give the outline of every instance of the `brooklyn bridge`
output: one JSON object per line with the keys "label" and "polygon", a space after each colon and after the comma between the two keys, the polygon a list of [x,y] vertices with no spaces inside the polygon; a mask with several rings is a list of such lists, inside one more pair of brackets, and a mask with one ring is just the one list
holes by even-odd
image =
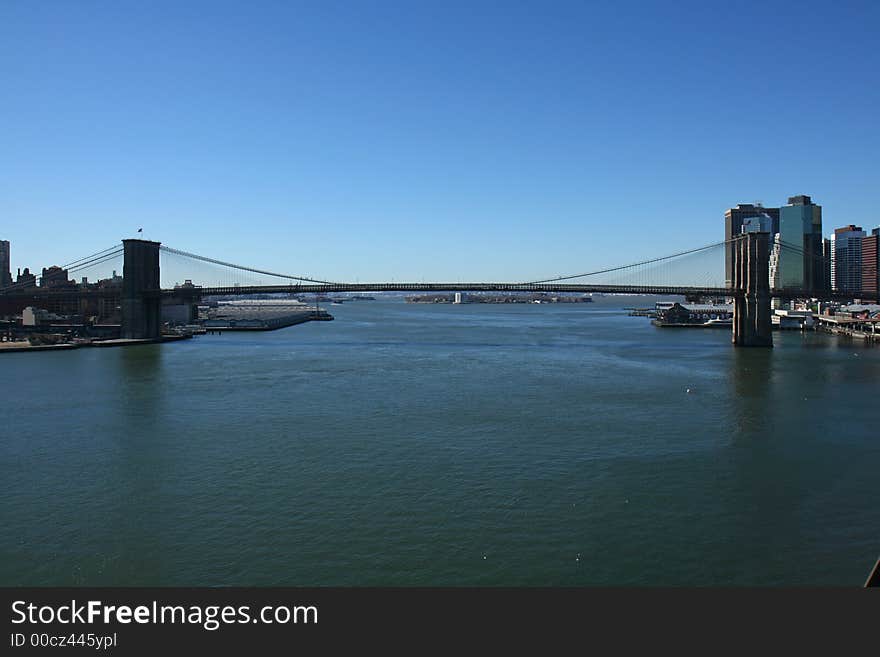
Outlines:
{"label": "brooklyn bridge", "polygon": [[[295,295],[346,292],[519,292],[681,295],[691,298],[732,298],[734,306],[733,345],[772,347],[771,318],[771,299],[875,300],[856,292],[832,292],[829,284],[821,287],[781,288],[772,287],[771,258],[778,262],[784,257],[807,270],[825,268],[829,264],[803,247],[779,242],[771,243],[769,233],[745,233],[733,239],[648,260],[581,273],[520,282],[342,282],[280,273],[228,262],[176,249],[152,240],[126,239],[120,244],[70,262],[63,271],[78,275],[103,271],[114,265],[121,265],[122,277],[94,284],[68,282],[66,272],[61,285],[25,281],[0,288],[0,312],[19,312],[27,306],[76,308],[83,316],[90,310],[99,314],[105,305],[119,311],[123,339],[158,339],[162,333],[162,306],[181,305],[194,308],[207,297],[279,294]],[[185,283],[171,284],[164,271],[171,270]]]}

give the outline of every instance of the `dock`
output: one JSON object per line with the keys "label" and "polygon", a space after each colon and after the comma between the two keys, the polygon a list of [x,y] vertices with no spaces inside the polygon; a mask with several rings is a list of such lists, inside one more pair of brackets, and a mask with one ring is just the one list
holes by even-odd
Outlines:
{"label": "dock", "polygon": [[880,342],[880,318],[868,319],[860,319],[844,317],[816,315],[818,330],[832,334],[841,335],[857,339],[862,339],[868,342]]}

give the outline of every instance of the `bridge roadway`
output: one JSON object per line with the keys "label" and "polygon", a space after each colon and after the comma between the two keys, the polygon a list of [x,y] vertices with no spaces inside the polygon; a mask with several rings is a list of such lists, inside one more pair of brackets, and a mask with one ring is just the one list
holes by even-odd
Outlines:
{"label": "bridge roadway", "polygon": [[345,292],[519,292],[574,293],[614,293],[637,294],[727,296],[732,292],[726,288],[702,288],[659,286],[606,285],[563,284],[559,283],[543,284],[515,283],[335,283],[331,284],[303,284],[264,286],[249,286],[182,288],[161,291],[162,296],[185,296],[189,291],[199,296],[264,294],[268,293],[321,294]]}
{"label": "bridge roadway", "polygon": [[[742,294],[735,289],[722,287],[608,285],[551,283],[541,284],[517,283],[351,283],[200,287],[185,287],[147,291],[145,295],[151,297],[193,299],[211,296],[249,295],[282,293],[293,294],[323,294],[345,292],[529,292],[562,293],[646,294],[655,295],[687,295],[735,297]],[[30,288],[17,290],[0,291],[0,298],[19,299],[67,298],[71,299],[119,297],[122,293],[120,288],[107,288],[88,290]],[[852,293],[827,293],[817,294],[809,290],[788,289],[770,291],[770,296],[783,299],[799,299],[820,298],[824,300],[847,301],[860,296]],[[862,296],[863,301],[874,300]]]}
{"label": "bridge roadway", "polygon": [[[683,286],[574,284],[552,283],[540,284],[518,283],[335,283],[331,284],[305,284],[266,286],[211,287],[163,289],[160,296],[185,298],[188,293],[201,297],[212,296],[265,294],[269,293],[322,294],[341,292],[524,292],[632,294],[733,297],[740,296],[740,292],[732,288],[720,287],[701,287]],[[796,289],[770,290],[770,296],[783,299],[799,299],[820,298],[824,300],[848,301],[854,298],[853,293],[825,293],[818,295],[810,291]]]}

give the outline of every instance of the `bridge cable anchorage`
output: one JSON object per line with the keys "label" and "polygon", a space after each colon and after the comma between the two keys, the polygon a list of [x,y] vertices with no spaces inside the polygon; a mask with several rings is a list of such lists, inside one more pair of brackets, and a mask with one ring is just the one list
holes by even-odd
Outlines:
{"label": "bridge cable anchorage", "polygon": [[183,251],[162,245],[159,250],[172,254],[230,268],[291,280],[327,285],[337,285],[337,283],[305,277],[277,273],[227,262]]}
{"label": "bridge cable anchorage", "polygon": [[521,284],[528,285],[535,285],[555,282],[591,276],[625,270],[649,264],[663,262],[686,255],[693,254],[736,242],[742,239],[741,235],[733,238],[701,247],[666,256],[629,264],[576,275],[570,275],[528,282]]}

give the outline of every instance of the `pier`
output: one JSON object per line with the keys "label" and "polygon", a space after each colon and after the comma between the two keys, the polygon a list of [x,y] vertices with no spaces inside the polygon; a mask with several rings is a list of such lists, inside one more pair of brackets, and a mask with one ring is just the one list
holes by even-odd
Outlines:
{"label": "pier", "polygon": [[860,319],[856,318],[819,315],[815,317],[817,324],[817,330],[832,334],[841,335],[857,339],[862,339],[868,342],[875,342],[880,343],[880,318],[868,318]]}

